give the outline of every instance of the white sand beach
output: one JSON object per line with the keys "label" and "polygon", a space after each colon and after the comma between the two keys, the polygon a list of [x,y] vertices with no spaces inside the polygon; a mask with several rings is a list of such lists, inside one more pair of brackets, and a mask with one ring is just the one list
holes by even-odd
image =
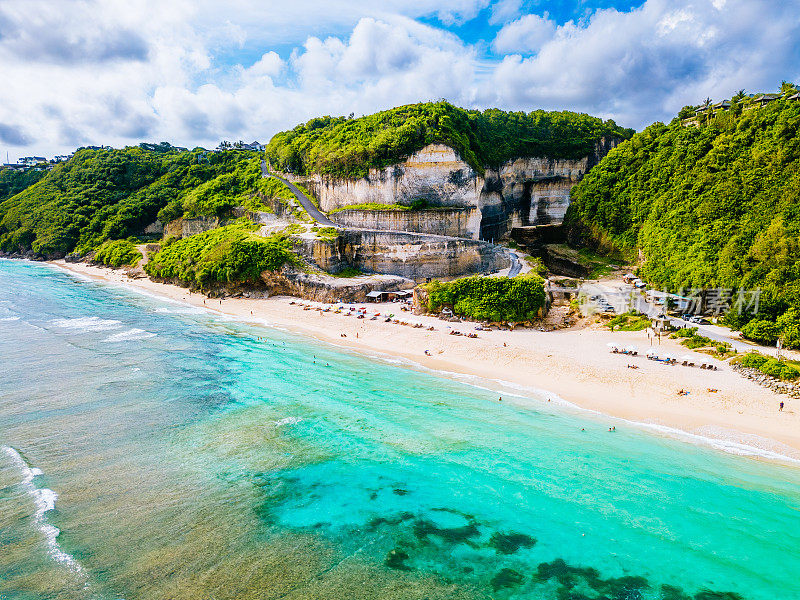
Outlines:
{"label": "white sand beach", "polygon": [[[140,290],[255,323],[267,323],[369,354],[379,353],[404,358],[425,368],[482,378],[486,386],[498,389],[498,397],[510,387],[499,382],[543,390],[554,401],[562,401],[609,416],[713,439],[728,450],[748,454],[747,446],[800,460],[800,401],[779,395],[733,372],[727,364],[696,353],[700,361],[716,363],[718,371],[659,363],[644,358],[649,345],[645,332],[612,332],[595,327],[545,332],[527,329],[512,331],[474,331],[475,323],[448,323],[435,318],[400,311],[400,304],[365,304],[369,317],[364,319],[314,309],[323,305],[287,297],[263,299],[209,299],[178,286],[130,278],[121,270],[57,261],[58,266],[78,274]],[[658,349],[679,358],[692,352],[664,337]],[[401,321],[426,325],[420,329],[368,318],[377,313],[393,313]],[[610,353],[607,344],[638,345],[638,357]],[[451,329],[479,334],[477,340],[450,334]],[[777,409],[782,400],[786,405],[782,412]],[[503,401],[521,401],[507,396]],[[626,368],[634,363],[639,369]],[[679,396],[679,390],[690,392]]]}

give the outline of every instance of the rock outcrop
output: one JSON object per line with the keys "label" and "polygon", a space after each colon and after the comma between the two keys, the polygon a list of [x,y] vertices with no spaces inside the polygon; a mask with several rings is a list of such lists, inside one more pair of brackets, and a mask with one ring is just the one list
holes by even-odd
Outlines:
{"label": "rock outcrop", "polygon": [[367,294],[371,291],[394,291],[410,289],[415,285],[413,281],[401,277],[388,275],[375,275],[350,278],[338,278],[317,274],[306,273],[289,270],[284,270],[279,272],[266,272],[262,274],[262,280],[266,288],[266,296],[287,295],[325,303],[346,302],[364,302],[367,298]]}
{"label": "rock outcrop", "polygon": [[375,210],[351,209],[337,212],[331,216],[339,225],[350,228],[380,230],[385,231],[402,231],[454,237],[473,238],[472,233],[479,228],[480,212],[474,207],[466,208],[450,208],[407,210]]}
{"label": "rock outcrop", "polygon": [[417,281],[424,281],[430,278],[449,278],[484,272],[495,272],[510,266],[510,260],[503,248],[481,241],[405,232],[366,230],[340,230],[337,238],[333,240],[315,239],[297,239],[295,249],[302,257],[324,271],[336,273],[350,267],[366,273],[391,274]]}
{"label": "rock outcrop", "polygon": [[[367,204],[410,204],[422,200],[430,207],[472,209],[463,227],[459,227],[459,237],[487,240],[503,238],[514,227],[562,222],[568,206],[570,190],[618,141],[602,139],[593,153],[580,159],[572,160],[528,157],[508,161],[497,168],[478,173],[446,145],[432,144],[422,149],[403,162],[383,169],[371,169],[367,177],[360,179],[343,179],[318,175],[301,179],[319,201],[321,209],[327,212],[345,207]],[[430,232],[430,224],[424,219],[414,221],[407,219],[403,225],[409,231]],[[454,217],[443,213],[439,217],[444,220]]]}

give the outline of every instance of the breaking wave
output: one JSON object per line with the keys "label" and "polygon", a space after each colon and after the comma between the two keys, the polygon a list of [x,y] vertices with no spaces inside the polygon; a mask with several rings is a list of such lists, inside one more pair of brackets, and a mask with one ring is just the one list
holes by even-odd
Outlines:
{"label": "breaking wave", "polygon": [[45,538],[49,555],[52,559],[77,575],[86,578],[86,573],[78,561],[71,555],[60,548],[57,539],[61,531],[47,521],[46,513],[54,509],[57,498],[57,494],[52,489],[36,487],[35,478],[43,474],[41,470],[28,464],[21,454],[13,448],[6,446],[1,446],[3,451],[22,475],[21,485],[34,503],[35,511],[32,518],[34,526]]}
{"label": "breaking wave", "polygon": [[117,320],[102,319],[98,317],[94,316],[92,317],[66,318],[62,319],[56,319],[52,321],[52,325],[59,328],[77,330],[88,332],[97,331],[106,331],[116,329],[121,326],[121,322]]}
{"label": "breaking wave", "polygon": [[156,334],[138,328],[134,328],[129,330],[111,335],[102,341],[111,343],[118,342],[131,341],[147,339],[156,336]]}

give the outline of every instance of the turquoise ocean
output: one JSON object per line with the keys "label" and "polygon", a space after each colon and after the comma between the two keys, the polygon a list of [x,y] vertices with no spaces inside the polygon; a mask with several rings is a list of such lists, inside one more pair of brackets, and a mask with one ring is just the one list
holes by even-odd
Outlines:
{"label": "turquoise ocean", "polygon": [[0,260],[0,599],[114,599],[517,598],[571,600],[767,600],[800,598],[800,466],[726,453],[599,416],[574,411],[535,396],[497,399],[497,392],[377,357],[366,357],[278,329],[258,327],[107,284],[83,280],[46,264]]}

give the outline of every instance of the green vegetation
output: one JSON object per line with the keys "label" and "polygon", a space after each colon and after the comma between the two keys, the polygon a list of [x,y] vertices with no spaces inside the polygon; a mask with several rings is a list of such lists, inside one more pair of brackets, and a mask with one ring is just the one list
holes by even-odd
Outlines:
{"label": "green vegetation", "polygon": [[41,179],[46,175],[46,171],[30,168],[23,171],[19,171],[14,169],[0,168],[0,202],[10,197],[15,195]]}
{"label": "green vegetation", "polygon": [[320,227],[314,226],[312,229],[318,239],[328,241],[332,241],[338,238],[339,233],[336,227],[328,226],[324,227]]}
{"label": "green vegetation", "polygon": [[[25,252],[30,250],[43,255],[63,255],[74,251],[85,254],[107,240],[124,239],[138,234],[158,217],[163,223],[184,214],[183,201],[188,195],[190,209],[199,213],[207,209],[215,212],[226,203],[217,199],[215,185],[204,185],[220,176],[234,172],[249,176],[252,172],[253,155],[242,152],[207,153],[199,149],[191,152],[156,152],[140,147],[130,147],[117,150],[80,150],[67,162],[56,166],[40,180],[19,193],[0,203],[0,250],[11,252]],[[241,197],[241,185],[235,193]],[[192,195],[197,187],[201,190]]]}
{"label": "green vegetation", "polygon": [[673,339],[681,339],[680,344],[692,350],[697,350],[714,356],[720,358],[727,358],[735,353],[730,343],[724,342],[719,342],[698,334],[698,327],[680,329],[669,336]]}
{"label": "green vegetation", "polygon": [[165,223],[180,217],[216,216],[220,217],[229,215],[234,207],[240,206],[251,211],[272,212],[271,208],[262,202],[267,198],[280,200],[285,204],[296,199],[294,195],[284,183],[274,178],[261,178],[260,158],[250,153],[232,153],[238,160],[231,165],[229,170],[193,188],[183,195],[176,198],[159,213],[159,220]]}
{"label": "green vegetation", "polygon": [[351,266],[349,266],[336,273],[331,273],[332,277],[343,278],[352,278],[362,276],[364,273],[358,269]]}
{"label": "green vegetation", "polygon": [[543,264],[542,259],[534,256],[526,255],[524,258],[527,263],[531,267],[532,271],[542,277],[544,277],[547,275],[548,271],[547,267]]}
{"label": "green vegetation", "polygon": [[544,280],[535,274],[515,278],[499,277],[467,277],[444,283],[436,280],[424,286],[428,294],[428,311],[437,313],[445,306],[452,307],[454,314],[474,320],[501,322],[507,321],[516,322],[530,321],[537,318],[539,312],[545,305]]}
{"label": "green vegetation", "polygon": [[336,208],[330,211],[329,215],[348,210],[387,211],[393,210],[408,211],[412,209],[409,205],[395,204],[364,203],[362,204],[358,204],[348,205]]}
{"label": "green vegetation", "polygon": [[646,329],[650,326],[650,319],[645,315],[635,312],[629,312],[616,316],[608,321],[607,326],[613,331],[640,331]]}
{"label": "green vegetation", "polygon": [[132,241],[128,240],[116,240],[114,241],[107,241],[100,245],[95,254],[94,260],[111,267],[131,266],[137,264],[142,257],[141,253],[137,249]]}
{"label": "green vegetation", "polygon": [[747,327],[752,311],[731,310],[725,321],[745,334],[772,344],[781,334],[787,346],[800,347],[800,129],[800,102],[783,98],[760,108],[722,112],[700,127],[684,127],[677,118],[667,125],[657,122],[610,152],[571,192],[572,202],[565,222],[597,248],[614,248],[631,255],[640,250],[646,259],[638,274],[652,285],[675,291],[692,288],[722,288],[730,290],[735,300],[737,290],[762,290],[757,324]]}
{"label": "green vegetation", "polygon": [[739,364],[744,367],[756,369],[767,375],[784,380],[793,380],[800,377],[800,363],[792,361],[783,361],[773,358],[769,358],[756,352],[749,352],[741,357]]}
{"label": "green vegetation", "polygon": [[620,128],[612,121],[604,121],[588,115],[565,111],[557,112],[536,111],[529,113],[489,109],[483,112],[458,108],[444,101],[402,106],[357,119],[327,116],[315,118],[290,130],[276,134],[265,149],[270,165],[281,170],[302,175],[321,173],[344,177],[365,177],[370,168],[394,165],[430,143],[442,143],[450,146],[475,170],[482,173],[487,166],[495,166],[514,157],[529,156],[575,159],[590,154],[601,137],[630,137],[634,131]]}
{"label": "green vegetation", "polygon": [[295,264],[297,260],[286,237],[280,235],[264,238],[255,233],[256,227],[245,220],[166,244],[144,267],[148,275],[164,279],[178,279],[187,284],[204,289],[216,283],[235,282],[258,282],[263,271],[275,271],[287,264]]}
{"label": "green vegetation", "polygon": [[[430,209],[436,210],[440,207],[430,207],[427,200],[423,199],[417,199],[408,204],[395,204],[367,203],[347,205],[336,208],[329,212],[330,215],[347,210],[391,211],[408,211]],[[441,207],[441,210],[447,210],[452,207]]]}

